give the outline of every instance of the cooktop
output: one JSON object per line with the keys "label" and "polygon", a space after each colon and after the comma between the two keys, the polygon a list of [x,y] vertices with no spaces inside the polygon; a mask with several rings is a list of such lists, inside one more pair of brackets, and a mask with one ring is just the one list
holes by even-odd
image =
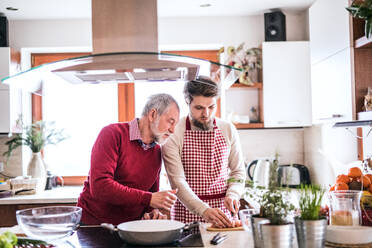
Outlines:
{"label": "cooktop", "polygon": [[204,247],[203,243],[199,228],[199,226],[194,227],[188,231],[184,231],[180,240],[169,244],[158,246],[142,246],[134,245],[127,243],[120,239],[117,233],[111,232],[111,231],[101,227],[97,227],[81,226],[73,236],[77,235],[78,243],[74,242],[73,247],[91,247],[104,248],[108,247],[113,248],[134,248],[165,247]]}

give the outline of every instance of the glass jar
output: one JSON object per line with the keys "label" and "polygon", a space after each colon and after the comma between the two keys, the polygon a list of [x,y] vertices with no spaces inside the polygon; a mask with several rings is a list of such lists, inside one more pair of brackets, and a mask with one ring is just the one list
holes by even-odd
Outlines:
{"label": "glass jar", "polygon": [[333,191],[329,193],[330,209],[330,225],[351,226],[356,226],[361,225],[361,213],[360,202],[362,191],[346,190],[339,191]]}

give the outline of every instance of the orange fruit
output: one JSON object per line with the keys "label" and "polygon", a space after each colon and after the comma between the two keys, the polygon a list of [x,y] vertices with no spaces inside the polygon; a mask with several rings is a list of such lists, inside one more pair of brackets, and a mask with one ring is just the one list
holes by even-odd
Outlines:
{"label": "orange fruit", "polygon": [[338,175],[336,179],[336,183],[342,182],[347,184],[350,183],[351,180],[350,179],[347,175],[343,174],[339,175]]}
{"label": "orange fruit", "polygon": [[368,174],[364,175],[367,176],[370,180],[372,184],[372,174]]}
{"label": "orange fruit", "polygon": [[363,175],[362,178],[362,183],[364,188],[368,188],[371,184],[371,182],[369,178],[369,177]]}
{"label": "orange fruit", "polygon": [[348,190],[349,188],[349,187],[346,183],[340,182],[341,183],[336,183],[335,188],[336,191],[341,190]]}
{"label": "orange fruit", "polygon": [[330,191],[334,191],[335,190],[335,186],[337,185],[333,185],[329,190]]}
{"label": "orange fruit", "polygon": [[362,172],[360,168],[356,167],[353,167],[349,169],[348,172],[348,176],[353,178],[357,178],[362,176]]}

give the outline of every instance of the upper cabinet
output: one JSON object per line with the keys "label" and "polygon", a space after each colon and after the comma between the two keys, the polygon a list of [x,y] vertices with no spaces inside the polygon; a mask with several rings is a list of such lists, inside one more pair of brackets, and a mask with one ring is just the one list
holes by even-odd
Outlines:
{"label": "upper cabinet", "polygon": [[[329,121],[333,122],[344,121],[351,121],[357,119],[357,113],[365,111],[363,104],[365,95],[367,94],[368,86],[371,86],[372,78],[371,68],[372,64],[372,42],[368,43],[364,36],[364,21],[357,19],[351,17],[349,13],[345,8],[350,4],[348,0],[316,0],[309,10],[309,14],[311,58],[313,113],[313,117],[314,123]],[[332,18],[330,18],[330,10],[332,14]]]}
{"label": "upper cabinet", "polygon": [[309,10],[309,28],[310,36],[311,64],[316,64],[328,57],[331,56],[344,49],[351,46],[350,37],[349,18],[349,14],[345,9],[348,5],[348,0],[316,0]]}
{"label": "upper cabinet", "polygon": [[311,66],[312,92],[312,103],[313,123],[321,123],[339,121],[348,121],[352,120],[352,105],[351,62],[350,60],[351,56],[351,48],[349,47]]}
{"label": "upper cabinet", "polygon": [[311,125],[311,95],[310,72],[310,59],[309,42],[305,41],[291,41],[289,42],[264,42],[262,46],[263,54],[263,111],[264,127],[302,127]]}
{"label": "upper cabinet", "polygon": [[[16,128],[16,121],[19,117],[22,112],[22,94],[21,90],[9,86],[4,84],[0,84],[0,133],[6,133],[18,131]],[[19,53],[15,52],[8,47],[0,47],[0,79],[8,76],[13,74],[19,70]]]}
{"label": "upper cabinet", "polygon": [[[353,119],[353,87],[352,78],[353,74],[352,69],[352,43],[350,39],[349,14],[345,9],[348,5],[348,0],[316,0],[309,10],[309,22],[311,57],[311,72],[312,94],[312,115],[313,123],[318,123],[344,121],[349,121]],[[332,18],[330,19],[329,10],[332,10]]]}

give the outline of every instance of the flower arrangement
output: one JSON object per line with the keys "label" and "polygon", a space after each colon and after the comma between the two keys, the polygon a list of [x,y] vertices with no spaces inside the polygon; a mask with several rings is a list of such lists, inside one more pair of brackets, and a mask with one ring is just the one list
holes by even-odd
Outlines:
{"label": "flower arrangement", "polygon": [[300,219],[305,220],[318,220],[322,218],[321,211],[321,205],[322,201],[325,191],[326,190],[317,185],[301,185],[300,192],[299,203],[300,215]]}
{"label": "flower arrangement", "polygon": [[24,131],[24,133],[18,133],[14,135],[14,137],[5,143],[8,147],[7,151],[2,154],[7,157],[8,160],[11,155],[13,151],[20,146],[25,145],[31,149],[33,153],[37,153],[41,151],[46,145],[51,144],[56,144],[66,139],[67,137],[63,132],[63,130],[58,130],[54,128],[54,122],[48,123],[44,121],[39,121],[27,126],[20,120],[22,128]]}
{"label": "flower arrangement", "polygon": [[365,21],[365,34],[367,38],[371,37],[372,33],[372,0],[354,0],[351,5],[351,6],[346,8],[347,12],[348,10],[352,16],[356,18],[364,19]]}
{"label": "flower arrangement", "polygon": [[[243,72],[240,77],[238,81],[240,83],[248,85],[252,85],[258,81],[258,69],[262,69],[262,52],[260,48],[252,48],[246,49],[244,42],[236,48],[230,45],[227,49],[227,64],[234,67],[243,69]],[[225,49],[221,48],[220,52],[223,52]]]}

